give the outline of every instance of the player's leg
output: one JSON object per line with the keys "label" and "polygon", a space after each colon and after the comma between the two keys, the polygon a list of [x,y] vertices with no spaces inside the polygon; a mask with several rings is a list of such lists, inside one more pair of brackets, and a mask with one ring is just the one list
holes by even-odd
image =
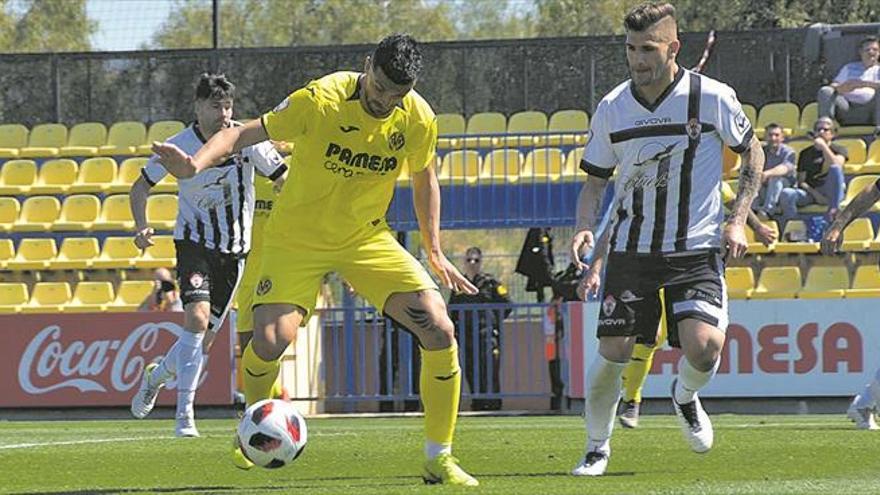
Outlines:
{"label": "player's leg", "polygon": [[623,385],[623,409],[619,417],[620,424],[626,428],[637,428],[640,412],[640,404],[642,400],[642,389],[652,365],[654,355],[657,349],[666,339],[666,327],[663,289],[660,290],[661,315],[657,338],[654,345],[650,345],[640,342],[636,342],[630,359],[622,375]]}
{"label": "player's leg", "polygon": [[874,417],[880,405],[880,368],[878,368],[871,382],[866,385],[860,394],[855,396],[847,411],[848,418],[855,422],[857,428],[867,430],[880,430]]}

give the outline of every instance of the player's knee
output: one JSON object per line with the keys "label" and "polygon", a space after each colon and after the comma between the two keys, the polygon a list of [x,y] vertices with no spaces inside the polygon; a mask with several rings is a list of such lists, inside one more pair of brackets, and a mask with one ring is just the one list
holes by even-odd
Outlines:
{"label": "player's knee", "polygon": [[280,359],[289,343],[283,342],[279,342],[278,340],[266,338],[264,333],[260,332],[255,332],[250,344],[253,351],[259,358],[265,361],[274,361]]}
{"label": "player's knee", "polygon": [[452,345],[455,340],[454,333],[454,326],[450,318],[443,312],[432,312],[430,318],[429,323],[426,328],[421,334],[422,346],[428,349],[439,349],[446,348]]}

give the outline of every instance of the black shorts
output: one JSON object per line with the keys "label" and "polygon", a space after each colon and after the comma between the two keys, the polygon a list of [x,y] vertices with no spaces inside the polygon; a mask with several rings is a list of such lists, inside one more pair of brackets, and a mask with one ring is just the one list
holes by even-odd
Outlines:
{"label": "black shorts", "polygon": [[[728,323],[727,298],[723,262],[719,253],[714,251],[676,255],[609,253],[605,282],[599,317],[597,336],[636,336],[636,341],[646,345],[655,345],[661,316],[664,306],[669,345],[680,348],[677,323],[688,318],[698,319],[725,331]],[[660,289],[663,289],[663,306],[660,300]]]}
{"label": "black shorts", "polygon": [[193,302],[210,302],[211,312],[208,329],[214,331],[221,326],[230,308],[235,291],[243,274],[244,257],[208,249],[202,245],[186,240],[175,240],[177,256],[177,272],[183,306]]}

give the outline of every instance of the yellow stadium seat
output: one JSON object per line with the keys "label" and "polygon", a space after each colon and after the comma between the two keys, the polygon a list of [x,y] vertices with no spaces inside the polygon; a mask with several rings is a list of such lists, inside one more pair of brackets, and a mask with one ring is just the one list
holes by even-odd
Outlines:
{"label": "yellow stadium seat", "polygon": [[810,254],[819,253],[819,242],[807,242],[807,228],[805,224],[802,220],[789,220],[786,224],[782,235],[775,245],[774,249],[774,253],[799,254],[797,253]]}
{"label": "yellow stadium seat", "polygon": [[839,266],[814,266],[808,271],[806,280],[802,289],[798,292],[797,297],[804,299],[835,298],[843,298],[845,292],[850,286],[849,274],[846,266],[841,265]]}
{"label": "yellow stadium seat", "polygon": [[521,175],[523,180],[550,181],[554,182],[559,180],[562,174],[563,164],[564,163],[562,151],[558,148],[538,148],[529,152],[526,156],[523,168]]}
{"label": "yellow stadium seat", "polygon": [[154,245],[147,248],[143,256],[135,260],[135,267],[148,269],[151,268],[158,268],[162,267],[171,268],[176,265],[176,251],[173,236],[155,236],[152,238]]}
{"label": "yellow stadium seat", "polygon": [[[466,129],[466,135],[502,134],[506,133],[507,123],[505,115],[497,112],[483,112],[474,114],[469,118]],[[465,137],[464,144],[465,148],[477,147],[498,146],[502,141],[500,136],[484,136],[480,137]]]}
{"label": "yellow stadium seat", "polygon": [[136,259],[140,256],[141,252],[135,245],[132,237],[107,237],[104,241],[101,252],[98,257],[93,260],[92,267],[96,269],[108,269],[129,268],[133,267]]}
{"label": "yellow stadium seat", "polygon": [[174,120],[155,121],[150,127],[145,142],[139,146],[137,152],[140,155],[152,155],[151,147],[153,142],[164,142],[181,131],[185,128],[185,123]]}
{"label": "yellow stadium seat", "polygon": [[99,154],[104,156],[129,155],[134,155],[138,153],[138,147],[142,145],[146,144],[146,127],[142,122],[128,121],[114,123],[110,128],[107,139],[107,144],[99,148]]}
{"label": "yellow stadium seat", "polygon": [[71,289],[67,282],[39,282],[34,285],[33,292],[30,299],[27,304],[20,306],[21,313],[53,313],[62,312],[64,307],[71,299]]}
{"label": "yellow stadium seat", "polygon": [[754,275],[750,267],[729,267],[725,269],[725,276],[729,297],[732,299],[748,299],[754,290]]}
{"label": "yellow stadium seat", "polygon": [[872,136],[875,130],[875,126],[841,126],[838,130],[838,136],[844,137],[847,136]]}
{"label": "yellow stadium seat", "polygon": [[141,157],[126,158],[119,166],[119,169],[114,182],[110,186],[108,192],[113,193],[128,193],[134,183],[141,175],[141,171],[149,158]]}
{"label": "yellow stadium seat", "polygon": [[792,135],[799,125],[800,115],[800,110],[796,104],[789,102],[780,102],[778,103],[769,103],[762,106],[758,115],[758,119],[755,130],[759,137],[763,137],[765,128],[769,123],[775,123],[781,126],[786,135]]}
{"label": "yellow stadium seat", "polygon": [[583,145],[586,141],[586,136],[589,126],[589,116],[585,111],[579,110],[560,110],[551,115],[548,122],[548,132],[553,133],[548,135],[546,143],[549,145]]}
{"label": "yellow stadium seat", "polygon": [[103,203],[100,214],[93,227],[94,230],[99,230],[103,231],[112,230],[132,230],[134,227],[134,221],[132,215],[129,195],[125,194],[119,194],[106,197]]}
{"label": "yellow stadium seat", "polygon": [[481,181],[493,183],[516,183],[519,179],[523,161],[523,155],[518,149],[496,149],[487,154],[483,161],[479,176]]}
{"label": "yellow stadium seat", "polygon": [[440,136],[451,135],[460,135],[465,133],[466,124],[464,117],[460,114],[454,113],[442,113],[437,115],[438,133]]}
{"label": "yellow stadium seat", "polygon": [[[847,205],[862,191],[866,188],[872,187],[880,177],[877,175],[859,175],[850,180],[849,184],[847,185],[845,197],[841,202],[841,208],[843,208]],[[880,211],[878,204],[874,204],[869,211]]]}
{"label": "yellow stadium seat", "polygon": [[745,103],[741,105],[744,113],[748,119],[751,123],[756,133],[758,130],[756,126],[757,122],[757,117],[758,113],[756,107],[750,104]]}
{"label": "yellow stadium seat", "polygon": [[59,153],[59,149],[66,145],[68,129],[62,124],[53,123],[51,124],[41,124],[36,126],[31,130],[27,147],[23,148],[19,150],[19,157],[24,158],[34,158],[57,157]]}
{"label": "yellow stadium seat", "polygon": [[20,217],[13,226],[12,230],[16,232],[46,232],[50,231],[60,212],[60,203],[57,198],[49,196],[33,196],[26,199],[22,207]]}
{"label": "yellow stadium seat", "polygon": [[759,279],[756,289],[751,295],[751,299],[794,299],[801,286],[801,275],[798,267],[790,266],[776,266],[764,268],[761,273]]}
{"label": "yellow stadium seat", "polygon": [[176,193],[178,190],[178,184],[177,180],[174,176],[170,174],[166,174],[156,185],[152,187],[151,192],[154,193]]}
{"label": "yellow stadium seat", "polygon": [[49,268],[49,262],[57,256],[57,249],[54,239],[48,238],[26,238],[21,241],[18,247],[15,257],[7,262],[7,269],[12,270],[39,270]]}
{"label": "yellow stadium seat", "polygon": [[107,310],[108,305],[112,304],[114,300],[113,286],[110,282],[102,281],[84,281],[78,283],[74,291],[71,301],[65,305],[64,312],[76,313],[95,312],[103,312]]}
{"label": "yellow stadium seat", "polygon": [[16,221],[18,220],[20,211],[20,204],[15,198],[9,197],[0,197],[0,232],[8,233],[12,230]]}
{"label": "yellow stadium seat", "polygon": [[794,135],[799,136],[806,136],[808,132],[812,131],[815,122],[818,118],[818,105],[815,101],[805,105],[801,112],[801,114],[797,131]]}
{"label": "yellow stadium seat", "polygon": [[67,157],[91,157],[97,154],[99,147],[105,145],[107,137],[107,128],[103,123],[97,122],[86,122],[77,124],[72,127],[68,136],[67,144],[59,149],[59,155]]}
{"label": "yellow stadium seat", "polygon": [[862,265],[857,268],[852,283],[852,287],[846,291],[845,297],[850,298],[864,298],[871,297],[873,298],[880,297],[880,268],[875,262],[870,264]]}
{"label": "yellow stadium seat", "polygon": [[178,209],[178,199],[176,195],[166,194],[158,194],[148,197],[146,209],[148,224],[155,229],[171,230],[175,225]]}
{"label": "yellow stadium seat", "polygon": [[789,141],[784,144],[788,145],[798,156],[801,151],[809,147],[813,146],[813,142],[804,140],[796,140],[794,141]]}
{"label": "yellow stadium seat", "polygon": [[30,194],[68,194],[71,185],[75,182],[79,167],[77,163],[71,159],[63,158],[65,159],[54,159],[44,162],[40,168],[39,175],[35,184],[31,187]]}
{"label": "yellow stadium seat", "polygon": [[62,206],[59,217],[53,225],[52,231],[90,231],[98,217],[101,207],[101,202],[96,196],[89,194],[67,196]]}
{"label": "yellow stadium seat", "polygon": [[80,238],[68,237],[63,240],[57,257],[49,262],[49,269],[54,270],[63,270],[88,269],[92,267],[92,260],[99,256],[100,251],[97,239],[93,237]]}
{"label": "yellow stadium seat", "polygon": [[474,150],[455,150],[446,154],[442,160],[438,179],[444,183],[473,183],[477,181],[481,164],[481,160],[478,152]]}
{"label": "yellow stadium seat", "polygon": [[36,181],[37,173],[37,168],[36,163],[32,160],[20,159],[8,160],[0,166],[0,195],[24,195],[29,193],[31,188]]}
{"label": "yellow stadium seat", "polygon": [[580,168],[580,164],[584,151],[583,147],[576,147],[567,153],[563,167],[562,178],[563,181],[573,181],[586,178],[586,172],[583,172]]}
{"label": "yellow stadium seat", "polygon": [[131,312],[136,311],[139,306],[150,293],[154,290],[155,286],[154,281],[134,280],[128,280],[120,283],[116,293],[116,297],[112,304],[107,307],[107,310],[111,312]]}
{"label": "yellow stadium seat", "polygon": [[863,173],[861,169],[866,161],[867,149],[865,142],[861,139],[857,138],[847,138],[843,139],[837,139],[833,142],[847,148],[848,156],[844,166],[844,172],[848,175],[852,174]]}
{"label": "yellow stadium seat", "polygon": [[107,191],[116,178],[117,165],[115,159],[108,157],[93,157],[85,160],[80,164],[79,171],[76,182],[69,187],[69,192],[74,193],[90,192],[94,193]]}
{"label": "yellow stadium seat", "polygon": [[0,313],[16,313],[20,312],[20,306],[26,304],[28,300],[28,295],[27,286],[23,283],[0,283]]}
{"label": "yellow stadium seat", "polygon": [[15,252],[14,245],[11,239],[0,239],[0,269],[5,269],[8,261],[15,257]]}
{"label": "yellow stadium seat", "polygon": [[[775,243],[766,246],[757,240],[753,229],[749,225],[745,225],[745,232],[748,244],[748,254],[765,254],[773,252],[777,244]],[[778,226],[775,220],[769,220],[762,223],[768,226],[776,232],[778,238],[779,231]]]}
{"label": "yellow stadium seat", "polygon": [[508,121],[507,130],[507,134],[516,134],[505,137],[504,141],[504,145],[509,147],[528,146],[543,146],[546,140],[546,134],[548,126],[548,120],[547,115],[540,111],[523,111],[512,114]]}
{"label": "yellow stadium seat", "polygon": [[850,223],[843,232],[843,241],[841,244],[841,251],[848,252],[859,252],[869,250],[871,244],[874,238],[874,230],[870,219],[866,218],[857,218]]}
{"label": "yellow stadium seat", "polygon": [[19,155],[19,150],[27,146],[29,130],[24,125],[18,124],[5,124],[0,126],[0,158],[17,158]]}

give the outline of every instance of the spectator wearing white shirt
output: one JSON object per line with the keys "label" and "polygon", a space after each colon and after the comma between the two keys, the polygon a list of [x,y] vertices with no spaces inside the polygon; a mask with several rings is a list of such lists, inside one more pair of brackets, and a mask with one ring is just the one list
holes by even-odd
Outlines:
{"label": "spectator wearing white shirt", "polygon": [[840,70],[832,83],[819,89],[817,97],[819,117],[829,117],[847,125],[873,125],[880,130],[880,99],[877,95],[877,91],[880,87],[880,65],[877,60],[880,55],[880,39],[874,35],[863,38],[859,46],[860,61],[846,64]]}

